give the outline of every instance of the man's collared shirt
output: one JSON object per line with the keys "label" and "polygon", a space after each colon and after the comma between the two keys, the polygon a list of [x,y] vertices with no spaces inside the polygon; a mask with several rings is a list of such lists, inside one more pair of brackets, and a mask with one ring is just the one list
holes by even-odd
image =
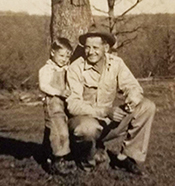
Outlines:
{"label": "man's collared shirt", "polygon": [[99,73],[92,65],[88,64],[86,60],[81,57],[74,61],[68,69],[67,76],[69,86],[72,94],[68,97],[67,101],[68,105],[68,109],[72,115],[87,115],[99,118],[105,118],[107,115],[107,108],[112,107],[114,101],[116,97],[117,90],[122,91],[126,98],[129,94],[136,96],[143,93],[143,91],[138,82],[124,63],[122,59],[118,57],[111,54],[106,54],[105,64],[103,64],[102,73]]}

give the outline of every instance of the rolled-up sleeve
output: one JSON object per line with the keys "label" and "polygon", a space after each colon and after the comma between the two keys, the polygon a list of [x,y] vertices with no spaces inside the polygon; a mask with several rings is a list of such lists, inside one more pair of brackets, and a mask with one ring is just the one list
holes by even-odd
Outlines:
{"label": "rolled-up sleeve", "polygon": [[80,65],[76,65],[76,61],[75,64],[73,64],[68,68],[67,75],[68,85],[70,89],[71,93],[67,100],[68,105],[68,109],[71,114],[75,116],[76,115],[88,115],[94,117],[106,117],[107,115],[107,109],[104,107],[97,107],[87,102],[83,99],[83,88],[84,90],[83,83],[82,73],[81,70]]}

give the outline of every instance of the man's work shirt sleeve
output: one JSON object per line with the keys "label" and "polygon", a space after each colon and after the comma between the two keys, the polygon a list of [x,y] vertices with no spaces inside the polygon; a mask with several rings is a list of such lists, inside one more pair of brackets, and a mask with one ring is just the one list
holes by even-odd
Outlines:
{"label": "man's work shirt sleeve", "polygon": [[68,67],[67,76],[68,84],[71,91],[71,95],[67,98],[68,108],[69,112],[75,116],[76,115],[88,115],[94,117],[106,117],[107,115],[107,109],[104,107],[98,107],[84,101],[83,96],[84,87],[83,86],[83,82],[81,74],[81,69],[76,66],[76,65],[69,68]]}
{"label": "man's work shirt sleeve", "polygon": [[133,100],[137,99],[139,103],[143,97],[142,94],[143,94],[143,90],[142,88],[136,79],[128,68],[125,64],[122,59],[120,59],[119,68],[119,70],[117,78],[118,85],[118,89],[122,91],[125,97],[126,101],[131,99]]}

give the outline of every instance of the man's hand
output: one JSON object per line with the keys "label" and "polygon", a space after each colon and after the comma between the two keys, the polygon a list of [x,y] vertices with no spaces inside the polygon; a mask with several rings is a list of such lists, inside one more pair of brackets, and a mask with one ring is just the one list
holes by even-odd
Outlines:
{"label": "man's hand", "polygon": [[117,122],[121,122],[123,118],[128,114],[120,108],[116,106],[117,107],[113,107],[108,110],[108,115],[110,119]]}
{"label": "man's hand", "polygon": [[136,106],[140,103],[143,98],[143,95],[141,94],[138,95],[137,93],[137,95],[129,94],[125,101],[126,105],[126,108],[125,108],[127,112],[133,112]]}

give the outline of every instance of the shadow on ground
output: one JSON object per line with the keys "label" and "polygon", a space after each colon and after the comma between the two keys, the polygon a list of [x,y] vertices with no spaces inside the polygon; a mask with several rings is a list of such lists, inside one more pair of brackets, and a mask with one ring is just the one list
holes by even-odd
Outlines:
{"label": "shadow on ground", "polygon": [[43,157],[41,152],[43,152],[43,149],[41,144],[39,144],[32,142],[25,142],[23,141],[10,138],[0,137],[0,155],[8,155],[12,156],[17,159],[21,160],[25,158],[29,158],[33,156],[37,163],[41,164],[43,160]]}

